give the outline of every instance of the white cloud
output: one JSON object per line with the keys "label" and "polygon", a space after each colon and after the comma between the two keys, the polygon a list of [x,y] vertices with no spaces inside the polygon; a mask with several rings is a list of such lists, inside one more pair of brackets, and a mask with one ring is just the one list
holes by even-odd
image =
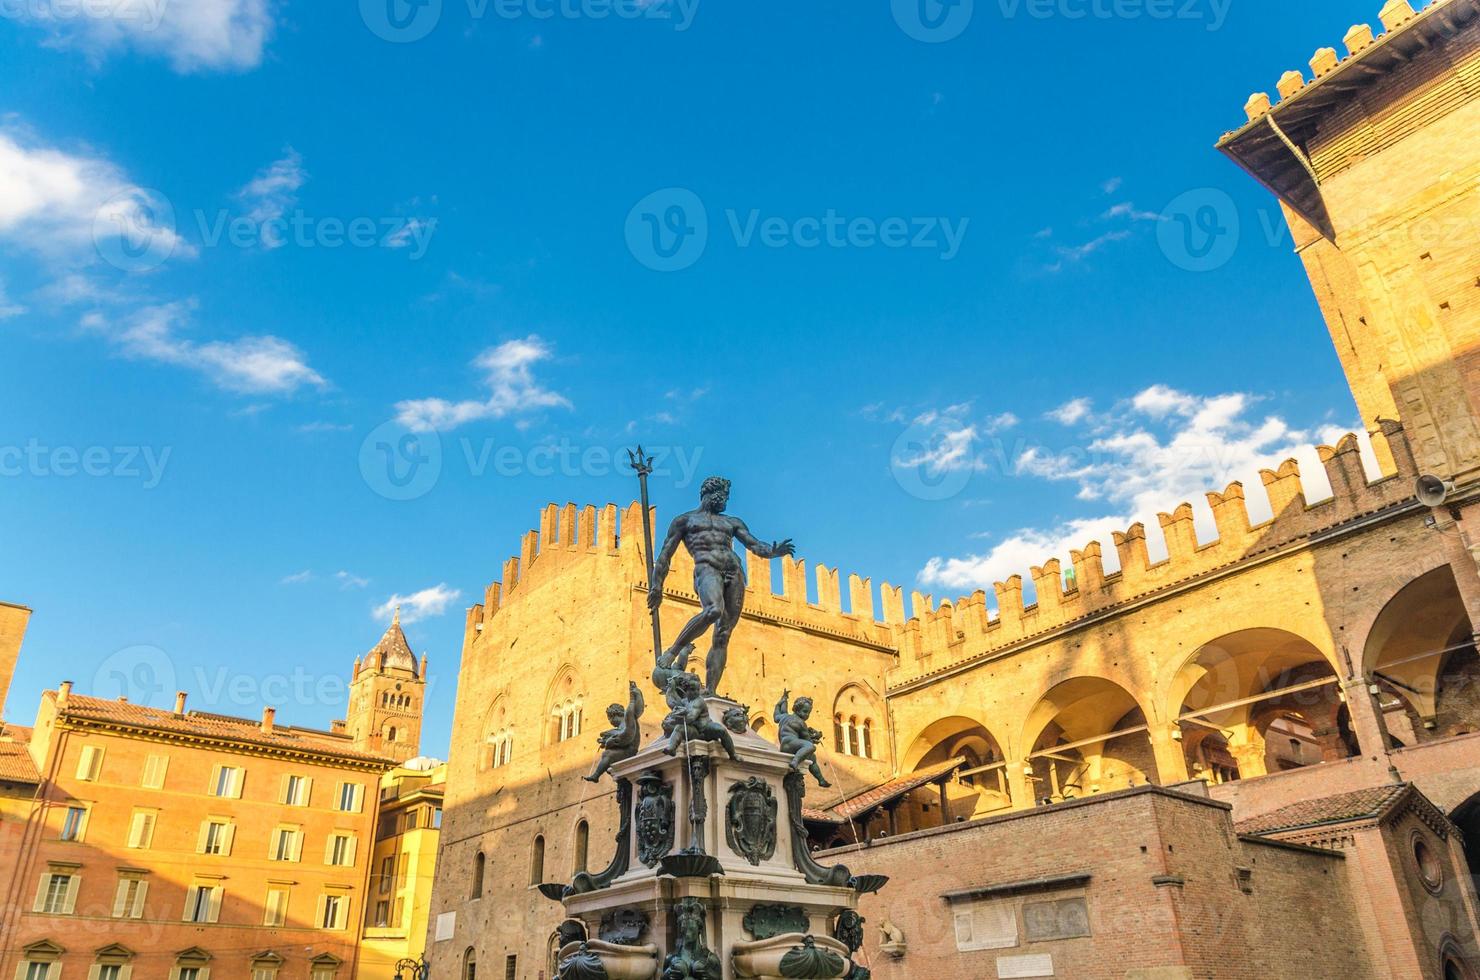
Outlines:
{"label": "white cloud", "polygon": [[280,584],[288,585],[295,584],[301,584],[314,580],[314,574],[312,570],[307,569],[285,576],[280,580]]}
{"label": "white cloud", "polygon": [[1111,207],[1101,215],[1102,220],[1109,220],[1123,217],[1127,217],[1137,221],[1160,221],[1164,219],[1160,213],[1144,211],[1136,208],[1132,202],[1121,202]]}
{"label": "white cloud", "polygon": [[420,218],[410,218],[400,227],[386,236],[384,243],[387,248],[397,249],[408,247],[425,230],[429,227],[428,222]]}
{"label": "white cloud", "polygon": [[1079,397],[1069,401],[1046,413],[1046,417],[1063,425],[1070,426],[1074,425],[1088,417],[1091,413],[1092,403],[1090,399],[1085,397]]}
{"label": "white cloud", "polygon": [[198,342],[177,335],[188,323],[193,304],[177,302],[143,308],[115,322],[96,312],[83,318],[83,327],[103,337],[126,357],[174,365],[199,372],[224,389],[237,393],[286,395],[306,386],[322,388],[328,386],[324,378],[309,366],[303,353],[292,343],[273,336],[248,336],[229,341]]}
{"label": "white cloud", "polygon": [[369,583],[369,579],[343,570],[335,572],[335,578],[340,585],[341,590],[357,589],[366,587]]}
{"label": "white cloud", "polygon": [[563,395],[543,387],[534,377],[532,366],[553,356],[552,348],[536,334],[522,339],[507,341],[480,354],[473,363],[484,375],[483,382],[488,391],[487,398],[454,402],[439,398],[404,400],[396,404],[398,422],[414,431],[447,430],[481,419],[499,419],[544,408],[570,407],[570,402]]}
{"label": "white cloud", "polygon": [[261,237],[264,247],[271,249],[281,247],[285,242],[278,229],[273,228],[297,202],[297,192],[306,181],[307,175],[303,169],[301,156],[289,146],[281,158],[262,170],[237,193],[237,197],[247,209],[246,218],[263,229]]}
{"label": "white cloud", "polygon": [[27,312],[26,307],[20,305],[11,301],[8,295],[4,281],[0,279],[0,320],[17,316]]}
{"label": "white cloud", "polygon": [[1101,186],[1104,193],[1108,195],[1116,192],[1123,185],[1123,178],[1119,177],[1112,177],[1104,182]]}
{"label": "white cloud", "polygon": [[1131,235],[1130,231],[1118,230],[1105,233],[1087,242],[1073,246],[1059,246],[1056,251],[1064,259],[1074,262],[1079,262],[1098,252],[1111,243],[1128,239]]}
{"label": "white cloud", "polygon": [[1055,452],[1037,446],[1021,453],[1015,463],[1017,475],[1075,485],[1079,500],[1099,502],[1099,515],[1069,520],[1056,527],[1018,529],[984,553],[931,558],[919,574],[920,582],[963,590],[986,586],[1055,557],[1067,562],[1069,551],[1099,539],[1111,568],[1116,561],[1110,534],[1139,521],[1147,525],[1153,559],[1165,555],[1156,515],[1191,501],[1199,540],[1208,541],[1217,534],[1204,493],[1222,490],[1235,479],[1244,481],[1251,520],[1257,522],[1271,517],[1257,472],[1293,456],[1299,460],[1308,499],[1317,500],[1330,492],[1312,442],[1333,444],[1346,430],[1331,425],[1317,430],[1298,430],[1278,416],[1251,417],[1255,399],[1243,392],[1200,397],[1159,384],[1146,389],[1108,413],[1091,416],[1088,404],[1069,403],[1049,416],[1082,428],[1085,443]]}
{"label": "white cloud", "polygon": [[156,196],[129,180],[116,165],[99,157],[69,153],[40,144],[17,131],[0,131],[0,237],[34,253],[66,260],[70,266],[95,264],[107,242],[125,235],[134,254],[188,254],[193,251],[178,235]]}
{"label": "white cloud", "polygon": [[129,49],[167,59],[176,72],[187,73],[208,70],[245,70],[257,67],[273,27],[271,0],[87,0],[28,0],[15,5],[18,15],[50,31],[54,45],[78,47],[97,57],[117,49]]}
{"label": "white cloud", "polygon": [[461,598],[462,592],[442,583],[408,595],[394,594],[374,609],[373,615],[378,620],[389,621],[399,607],[401,623],[407,624],[423,619],[439,616],[446,612],[449,605]]}

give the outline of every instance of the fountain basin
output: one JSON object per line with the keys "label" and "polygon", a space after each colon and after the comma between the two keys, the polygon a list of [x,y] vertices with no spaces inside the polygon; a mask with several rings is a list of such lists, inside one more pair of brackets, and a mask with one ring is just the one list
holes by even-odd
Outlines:
{"label": "fountain basin", "polygon": [[[815,937],[800,933],[788,933],[768,939],[737,943],[732,947],[732,962],[736,976],[748,980],[839,980],[850,972],[849,950],[844,944],[830,937]],[[784,972],[782,962],[787,961]]]}
{"label": "fountain basin", "polygon": [[[625,946],[594,940],[583,942],[572,942],[563,947],[558,954],[561,965],[579,954],[593,956],[599,959],[608,980],[653,980],[658,971],[659,951],[657,945]],[[562,976],[566,975],[562,966]]]}

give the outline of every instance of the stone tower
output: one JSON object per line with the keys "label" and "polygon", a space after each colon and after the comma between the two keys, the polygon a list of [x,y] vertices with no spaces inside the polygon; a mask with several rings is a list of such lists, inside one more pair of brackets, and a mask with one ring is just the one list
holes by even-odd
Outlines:
{"label": "stone tower", "polygon": [[1379,418],[1401,421],[1408,433],[1420,472],[1458,484],[1450,498],[1461,505],[1480,481],[1480,163],[1480,6],[1472,0],[1436,0],[1417,12],[1409,0],[1389,0],[1381,10],[1382,34],[1365,24],[1353,26],[1344,37],[1345,57],[1326,46],[1310,61],[1312,80],[1303,71],[1289,71],[1278,81],[1279,100],[1257,92],[1247,103],[1248,124],[1220,140],[1219,149],[1278,196],[1368,431],[1377,430]]}
{"label": "stone tower", "polygon": [[400,624],[398,608],[391,624],[379,641],[364,657],[356,659],[350,689],[347,730],[360,750],[380,754],[400,763],[418,756],[424,703],[427,662],[425,655],[418,661],[412,652]]}

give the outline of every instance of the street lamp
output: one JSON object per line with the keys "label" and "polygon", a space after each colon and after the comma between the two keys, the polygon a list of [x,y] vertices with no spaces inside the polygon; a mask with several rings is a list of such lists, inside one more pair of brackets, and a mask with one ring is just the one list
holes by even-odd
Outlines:
{"label": "street lamp", "polygon": [[427,980],[429,968],[423,952],[417,959],[403,958],[396,962],[394,980]]}

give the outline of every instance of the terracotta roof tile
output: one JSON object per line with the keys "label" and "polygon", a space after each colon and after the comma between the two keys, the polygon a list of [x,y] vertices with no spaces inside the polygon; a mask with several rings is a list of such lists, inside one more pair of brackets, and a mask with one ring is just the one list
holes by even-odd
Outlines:
{"label": "terracotta roof tile", "polygon": [[958,757],[932,767],[901,776],[873,787],[841,803],[823,810],[803,807],[803,818],[817,822],[842,823],[854,819],[867,811],[935,781],[959,768],[967,761],[963,758]]}
{"label": "terracotta roof tile", "polygon": [[262,732],[260,721],[210,713],[193,711],[178,717],[172,712],[129,702],[104,700],[71,693],[62,714],[74,719],[108,722],[198,737],[238,741],[264,747],[323,753],[361,761],[382,763],[389,767],[393,760],[354,749],[352,740],[329,734],[279,725],[272,733]]}
{"label": "terracotta roof tile", "polygon": [[39,784],[41,779],[27,748],[31,729],[22,729],[15,726],[6,726],[5,733],[16,741],[0,741],[0,781],[33,784]]}
{"label": "terracotta roof tile", "polygon": [[1260,835],[1326,824],[1373,818],[1381,815],[1408,788],[1407,784],[1391,784],[1315,799],[1301,801],[1237,823],[1235,829],[1239,834]]}

